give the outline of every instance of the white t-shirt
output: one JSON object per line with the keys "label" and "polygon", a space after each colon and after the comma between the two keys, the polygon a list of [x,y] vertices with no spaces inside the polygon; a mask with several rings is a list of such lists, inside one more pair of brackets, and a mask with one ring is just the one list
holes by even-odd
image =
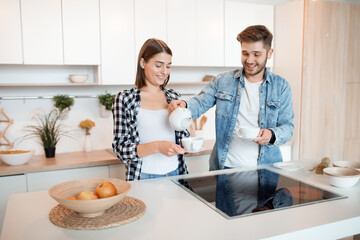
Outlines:
{"label": "white t-shirt", "polygon": [[[175,143],[175,131],[171,127],[168,119],[169,115],[167,109],[157,110],[151,110],[140,108],[137,117],[139,137],[140,137],[140,144],[143,144],[155,141],[167,141]],[[150,174],[165,174],[174,170],[178,168],[178,157],[177,155],[170,157],[168,157],[160,153],[157,153],[143,157],[142,172]]]}
{"label": "white t-shirt", "polygon": [[[241,94],[241,98],[239,110],[235,129],[240,126],[254,126],[259,127],[260,93],[260,88],[263,82],[251,83],[245,77],[244,87]],[[258,158],[260,148],[258,144],[250,140],[239,138],[234,131],[230,145],[229,150],[225,164],[226,167],[233,167],[256,166]]]}

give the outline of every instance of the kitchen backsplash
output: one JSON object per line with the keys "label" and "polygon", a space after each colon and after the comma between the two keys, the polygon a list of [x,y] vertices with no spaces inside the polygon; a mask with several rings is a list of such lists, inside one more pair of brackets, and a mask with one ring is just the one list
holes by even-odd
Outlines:
{"label": "kitchen backsplash", "polygon": [[[128,89],[133,86],[103,86],[56,86],[0,87],[0,108],[3,108],[8,117],[14,121],[7,131],[6,136],[11,142],[15,142],[15,147],[25,149],[30,148],[36,150],[35,154],[44,154],[43,149],[37,139],[32,139],[21,141],[19,140],[26,134],[23,130],[25,126],[31,123],[31,115],[34,110],[38,108],[49,110],[54,106],[51,97],[60,94],[66,94],[72,96],[76,96],[74,105],[71,108],[68,118],[64,121],[64,125],[74,138],[63,137],[58,144],[56,151],[57,153],[66,152],[83,151],[83,143],[84,133],[78,126],[81,120],[90,119],[94,121],[96,125],[91,131],[91,138],[93,150],[111,148],[111,144],[113,136],[113,125],[112,116],[106,118],[100,117],[100,107],[97,96],[106,92],[115,94],[124,89]],[[171,81],[193,77],[200,79],[207,74],[218,74],[214,70],[210,71],[206,71],[206,69],[189,70],[181,69],[180,71],[174,70],[171,75]],[[183,98],[187,99],[200,91],[206,85],[195,85],[181,84],[169,86],[183,94]],[[215,120],[214,115],[215,109],[211,109],[206,115],[208,120],[204,127],[204,139],[215,139]],[[6,124],[0,124],[0,129],[4,130]],[[226,69],[215,69],[219,72],[228,70]],[[14,97],[17,99],[10,99]]]}

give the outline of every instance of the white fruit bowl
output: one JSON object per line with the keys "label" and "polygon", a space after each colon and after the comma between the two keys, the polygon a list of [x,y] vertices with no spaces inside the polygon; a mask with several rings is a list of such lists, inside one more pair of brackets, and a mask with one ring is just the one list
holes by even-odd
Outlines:
{"label": "white fruit bowl", "polygon": [[355,169],[360,170],[360,161],[337,161],[333,162],[333,164],[336,168],[337,167],[351,168]]}
{"label": "white fruit bowl", "polygon": [[354,185],[359,181],[360,177],[360,171],[351,168],[333,167],[328,167],[323,170],[323,171],[327,178],[330,184],[337,187],[350,187]]}
{"label": "white fruit bowl", "polygon": [[[124,198],[131,187],[130,183],[119,179],[105,178],[93,178],[89,179],[81,179],[64,182],[56,185],[52,187],[48,190],[49,195],[56,200],[59,204],[76,212],[83,217],[95,217],[103,214],[105,211],[121,201]],[[69,200],[69,198],[77,196],[80,192],[85,191],[90,191],[95,193],[96,187],[101,183],[106,181],[111,182],[116,187],[117,191],[117,195],[110,197],[91,200]]]}
{"label": "white fruit bowl", "polygon": [[30,160],[34,153],[34,150],[12,150],[10,151],[0,151],[0,160],[1,160],[5,163],[11,166],[23,165],[25,164]]}
{"label": "white fruit bowl", "polygon": [[87,81],[89,75],[87,74],[73,74],[68,76],[70,77],[69,78],[71,82],[76,83],[81,83],[86,82],[86,79]]}

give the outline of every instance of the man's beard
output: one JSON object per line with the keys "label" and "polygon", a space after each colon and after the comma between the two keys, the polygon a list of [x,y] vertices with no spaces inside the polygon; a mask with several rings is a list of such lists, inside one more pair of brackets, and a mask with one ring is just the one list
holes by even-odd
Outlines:
{"label": "man's beard", "polygon": [[[264,63],[262,65],[258,65],[259,67],[259,71],[258,69],[255,73],[249,72],[247,72],[248,75],[253,76],[257,75],[258,74],[263,71],[266,66],[268,56],[268,52],[267,51],[266,56]],[[244,64],[246,65],[246,61]]]}

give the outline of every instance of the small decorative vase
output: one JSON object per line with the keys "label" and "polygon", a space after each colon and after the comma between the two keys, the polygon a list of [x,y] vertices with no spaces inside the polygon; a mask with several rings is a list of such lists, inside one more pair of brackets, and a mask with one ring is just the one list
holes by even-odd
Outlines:
{"label": "small decorative vase", "polygon": [[45,153],[45,157],[48,158],[54,158],[55,156],[55,154],[56,148],[46,148],[44,149]]}
{"label": "small decorative vase", "polygon": [[91,137],[90,133],[86,133],[84,140],[84,151],[87,152],[91,152],[92,150]]}
{"label": "small decorative vase", "polygon": [[100,104],[100,114],[102,118],[107,118],[111,116],[111,111],[107,110],[106,110],[105,106]]}

